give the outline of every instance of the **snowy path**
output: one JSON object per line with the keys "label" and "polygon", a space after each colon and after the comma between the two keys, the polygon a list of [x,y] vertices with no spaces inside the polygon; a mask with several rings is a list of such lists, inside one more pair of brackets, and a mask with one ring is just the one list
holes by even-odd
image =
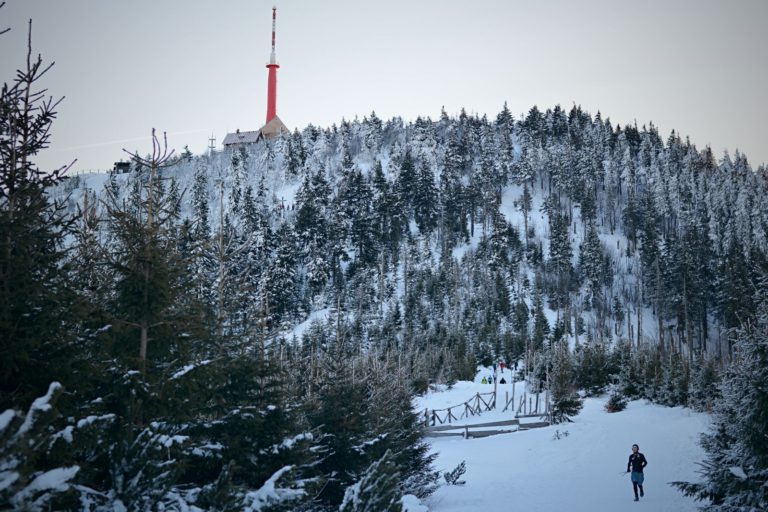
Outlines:
{"label": "snowy path", "polygon": [[[607,398],[586,399],[584,408],[573,423],[479,439],[439,438],[429,440],[438,455],[435,467],[442,471],[453,469],[462,460],[466,460],[465,486],[443,486],[425,503],[432,512],[507,510],[589,512],[633,510],[640,508],[655,512],[676,512],[695,511],[697,505],[666,483],[675,480],[697,480],[696,463],[704,455],[697,443],[699,433],[707,429],[709,417],[681,408],[669,408],[638,401],[630,402],[626,411],[609,415],[602,409]],[[629,476],[624,472],[632,443],[637,443],[650,462],[646,471],[646,497],[634,504]],[[420,401],[417,406],[441,407],[446,400],[442,393],[433,393]],[[491,386],[460,382],[455,393],[478,391],[489,391]],[[483,415],[483,421],[511,417],[508,413]],[[557,440],[553,439],[556,430],[569,432],[568,436]]]}

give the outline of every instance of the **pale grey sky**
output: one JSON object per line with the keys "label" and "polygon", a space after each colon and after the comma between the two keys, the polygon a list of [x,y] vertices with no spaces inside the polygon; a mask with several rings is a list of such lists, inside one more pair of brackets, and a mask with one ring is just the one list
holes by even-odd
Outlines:
{"label": "pale grey sky", "polygon": [[657,124],[665,138],[673,128],[702,148],[709,143],[719,157],[725,149],[745,152],[754,167],[768,160],[768,44],[766,40],[768,0],[588,0],[532,1],[458,0],[275,0],[9,0],[0,13],[0,27],[11,26],[12,32],[0,37],[0,71],[7,82],[25,57],[26,21],[33,18],[33,49],[57,64],[43,83],[54,96],[66,96],[54,126],[52,147],[37,159],[44,169],[78,158],[75,170],[110,168],[122,155],[121,147],[148,152],[150,128],[168,131],[171,144],[180,151],[186,143],[196,154],[204,151],[211,132],[220,144],[227,131],[257,129],[264,123],[272,5],[278,6],[277,58],[281,66],[278,75],[278,115],[291,129],[312,123],[323,127],[375,111],[381,118],[428,116],[436,119],[443,105],[450,115],[465,110],[494,117],[505,101],[517,116],[535,104],[543,109],[578,104],[593,114],[599,110],[615,123]]}

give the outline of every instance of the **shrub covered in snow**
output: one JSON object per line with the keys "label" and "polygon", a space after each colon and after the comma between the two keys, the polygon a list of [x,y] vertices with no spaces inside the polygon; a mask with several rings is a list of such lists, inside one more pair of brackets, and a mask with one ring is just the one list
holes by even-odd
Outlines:
{"label": "shrub covered in snow", "polygon": [[402,508],[401,500],[402,496],[398,484],[399,477],[397,468],[394,462],[391,452],[387,451],[382,458],[370,465],[361,479],[346,490],[343,501],[339,509],[340,512],[354,512],[383,511],[400,512]]}
{"label": "shrub covered in snow", "polygon": [[457,466],[457,467],[450,471],[443,474],[445,480],[448,485],[462,485],[466,483],[464,480],[460,480],[461,476],[466,472],[466,461],[461,461]]}
{"label": "shrub covered in snow", "polygon": [[614,390],[611,394],[608,400],[605,405],[605,410],[610,413],[613,413],[622,411],[626,408],[628,401],[627,397],[622,394],[618,391]]}
{"label": "shrub covered in snow", "polygon": [[756,325],[741,329],[735,348],[735,358],[725,373],[720,389],[722,394],[715,403],[713,424],[710,432],[702,436],[702,445],[707,453],[706,459],[701,462],[703,482],[675,482],[683,493],[707,504],[706,510],[716,512],[768,510],[768,312],[764,309]]}
{"label": "shrub covered in snow", "polygon": [[34,400],[25,415],[13,410],[7,410],[0,414],[0,503],[8,504],[14,510],[42,511],[73,506],[75,493],[70,483],[80,469],[77,465],[68,464],[63,460],[58,459],[54,456],[56,444],[71,442],[71,437],[68,429],[55,435],[49,427],[59,414],[54,405],[64,391],[59,382],[52,382],[45,395]]}

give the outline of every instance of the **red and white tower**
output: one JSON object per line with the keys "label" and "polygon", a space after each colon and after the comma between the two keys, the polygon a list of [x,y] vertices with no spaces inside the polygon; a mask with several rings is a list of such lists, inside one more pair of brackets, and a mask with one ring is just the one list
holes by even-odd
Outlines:
{"label": "red and white tower", "polygon": [[277,115],[277,70],[280,66],[277,63],[275,52],[276,30],[276,7],[272,8],[272,29],[271,52],[269,62],[266,66],[269,70],[268,75],[268,89],[266,123],[260,129],[253,131],[240,131],[239,129],[232,133],[228,133],[223,142],[223,146],[232,148],[238,146],[257,143],[262,140],[269,139],[283,135],[290,132],[286,126]]}
{"label": "red and white tower", "polygon": [[272,35],[270,61],[266,66],[269,70],[268,77],[268,87],[267,110],[266,122],[269,123],[276,115],[277,83],[277,69],[280,67],[277,63],[275,53],[276,14],[276,7],[273,6],[272,13]]}

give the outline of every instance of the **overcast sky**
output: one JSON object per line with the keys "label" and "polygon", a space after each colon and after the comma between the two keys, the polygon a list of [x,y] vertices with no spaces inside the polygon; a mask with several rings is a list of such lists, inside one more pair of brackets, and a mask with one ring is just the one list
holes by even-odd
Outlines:
{"label": "overcast sky", "polygon": [[[506,100],[516,116],[537,105],[543,110],[559,104],[568,110],[574,103],[619,123],[656,124],[665,137],[673,128],[702,148],[709,144],[720,157],[724,150],[745,152],[754,167],[768,160],[768,41],[768,0],[520,1],[466,0],[284,0],[277,1],[278,115],[291,129],[312,124],[326,126],[375,111],[382,118],[438,117],[443,106],[450,115],[464,107],[468,112],[495,116]],[[37,159],[43,169],[78,159],[75,170],[110,168],[122,155],[122,147],[148,152],[151,127],[168,132],[171,145],[180,151],[187,144],[194,153],[203,152],[212,133],[219,145],[228,131],[258,129],[265,121],[272,1],[252,0],[9,0],[0,13],[0,25],[13,30],[0,38],[0,71],[5,82],[24,61],[27,20],[33,18],[33,50],[56,64],[43,84],[53,96],[66,96],[54,126],[52,146]]]}

